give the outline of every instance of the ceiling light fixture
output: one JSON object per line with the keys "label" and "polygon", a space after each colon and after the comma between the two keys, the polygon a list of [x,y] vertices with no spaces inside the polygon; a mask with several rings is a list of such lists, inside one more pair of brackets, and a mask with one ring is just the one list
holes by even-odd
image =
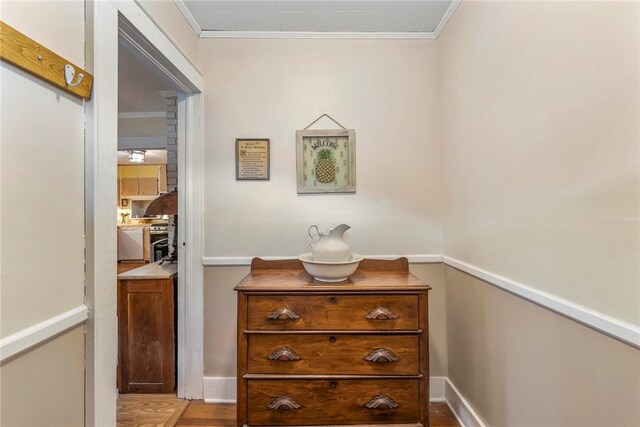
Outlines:
{"label": "ceiling light fixture", "polygon": [[129,150],[128,153],[128,158],[130,162],[135,163],[141,163],[145,162],[145,151],[143,150]]}

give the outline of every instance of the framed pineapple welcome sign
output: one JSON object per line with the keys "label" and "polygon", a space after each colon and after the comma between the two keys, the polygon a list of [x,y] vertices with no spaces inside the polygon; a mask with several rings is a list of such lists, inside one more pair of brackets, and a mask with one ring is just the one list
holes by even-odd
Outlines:
{"label": "framed pineapple welcome sign", "polygon": [[302,130],[296,132],[297,148],[297,174],[298,194],[313,193],[352,193],[356,191],[355,130],[351,129],[339,129],[337,130]]}

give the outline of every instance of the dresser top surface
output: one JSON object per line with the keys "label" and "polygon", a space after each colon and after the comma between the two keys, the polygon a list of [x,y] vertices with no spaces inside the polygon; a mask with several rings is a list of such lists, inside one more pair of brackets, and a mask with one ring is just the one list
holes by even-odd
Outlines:
{"label": "dresser top surface", "polygon": [[254,259],[251,272],[234,288],[239,291],[303,291],[307,292],[340,291],[403,291],[428,290],[432,288],[408,271],[408,263],[405,258],[392,261],[364,260],[354,274],[349,277],[346,281],[338,283],[329,283],[317,281],[305,271],[301,263],[297,260],[269,261]]}

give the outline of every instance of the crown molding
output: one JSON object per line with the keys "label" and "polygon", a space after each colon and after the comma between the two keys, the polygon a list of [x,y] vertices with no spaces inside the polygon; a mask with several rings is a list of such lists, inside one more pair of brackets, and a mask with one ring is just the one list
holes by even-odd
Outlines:
{"label": "crown molding", "polygon": [[453,14],[463,0],[453,0],[437,26],[433,33],[437,39],[449,21]]}
{"label": "crown molding", "polygon": [[436,40],[461,2],[463,0],[453,0],[433,32],[317,32],[263,31],[220,31],[204,30],[201,28],[183,0],[174,0],[174,2],[195,33],[200,38],[220,38],[225,39],[229,38],[240,39],[395,39],[418,40]]}
{"label": "crown molding", "polygon": [[197,36],[200,37],[202,30],[194,17],[191,13],[186,5],[183,0],[174,0],[174,2],[189,24]]}
{"label": "crown molding", "polygon": [[410,39],[427,40],[436,39],[437,35],[433,32],[298,32],[276,31],[213,31],[203,30],[198,37],[203,38],[220,38],[225,39],[229,38],[240,39]]}

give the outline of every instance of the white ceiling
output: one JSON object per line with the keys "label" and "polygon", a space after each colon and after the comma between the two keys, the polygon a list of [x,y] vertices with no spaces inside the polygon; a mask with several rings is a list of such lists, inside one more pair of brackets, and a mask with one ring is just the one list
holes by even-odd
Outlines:
{"label": "white ceiling", "polygon": [[[167,164],[167,150],[145,150],[145,161],[142,165],[146,164]],[[118,164],[121,165],[133,164],[134,165],[141,165],[140,163],[133,163],[129,162],[128,157],[128,151],[118,151]]]}
{"label": "white ceiling", "polygon": [[183,13],[194,29],[200,36],[213,36],[212,32],[273,32],[334,33],[340,32],[359,33],[437,33],[446,21],[459,1],[443,0],[384,0],[352,1],[330,0],[176,0]]}
{"label": "white ceiling", "polygon": [[121,113],[166,111],[166,100],[159,92],[165,90],[172,90],[171,86],[155,74],[142,62],[135,57],[127,48],[123,43],[119,43],[118,66],[118,112]]}

